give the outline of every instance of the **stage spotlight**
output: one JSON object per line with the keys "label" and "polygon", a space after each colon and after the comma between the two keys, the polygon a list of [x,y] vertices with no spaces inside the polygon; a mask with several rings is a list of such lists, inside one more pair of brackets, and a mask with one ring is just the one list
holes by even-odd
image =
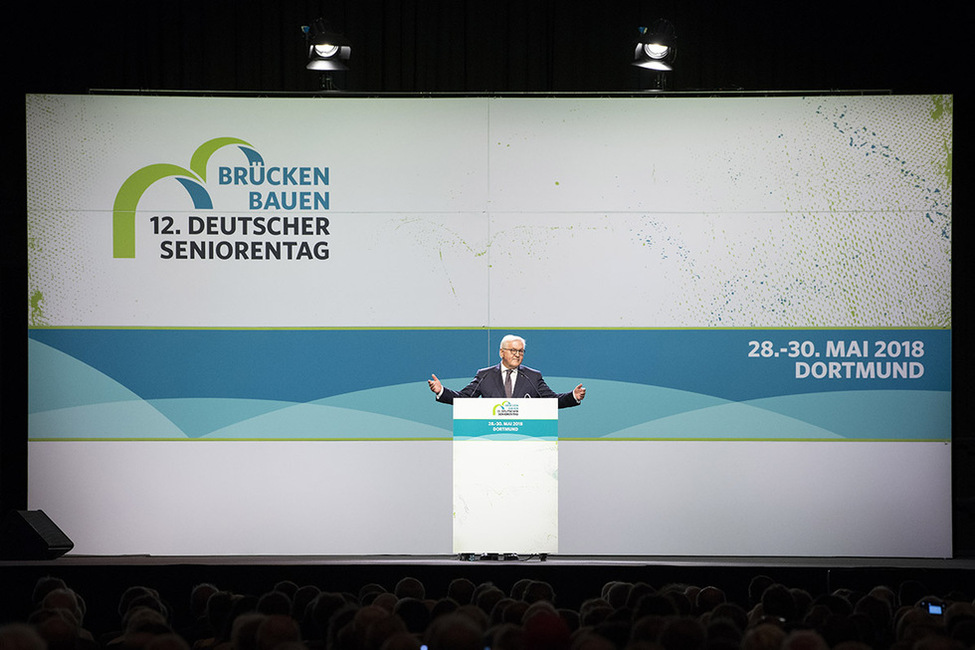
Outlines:
{"label": "stage spotlight", "polygon": [[639,27],[640,36],[636,42],[633,65],[659,72],[668,72],[673,70],[673,65],[676,55],[676,34],[673,24],[665,19],[658,19],[649,27]]}
{"label": "stage spotlight", "polygon": [[351,47],[348,41],[342,36],[328,30],[322,18],[318,18],[309,26],[302,27],[308,46],[308,58],[307,69],[317,71],[341,71],[349,69],[345,62],[349,60],[351,53]]}

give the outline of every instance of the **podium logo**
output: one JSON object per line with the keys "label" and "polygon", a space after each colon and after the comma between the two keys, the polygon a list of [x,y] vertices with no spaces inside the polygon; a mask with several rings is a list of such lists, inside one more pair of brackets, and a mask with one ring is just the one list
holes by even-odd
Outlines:
{"label": "podium logo", "polygon": [[248,166],[264,166],[264,159],[248,142],[234,137],[222,137],[209,140],[198,147],[191,157],[188,169],[175,164],[163,163],[150,164],[136,171],[123,182],[116,195],[113,210],[113,257],[118,258],[135,258],[135,217],[138,204],[144,193],[157,181],[174,177],[183,187],[197,210],[213,210],[213,204],[210,194],[206,188],[207,176],[207,165],[212,155],[225,146],[237,146],[245,156]]}
{"label": "podium logo", "polygon": [[494,405],[492,411],[492,415],[497,416],[513,416],[517,417],[519,414],[519,410],[518,405],[507,401],[505,401]]}

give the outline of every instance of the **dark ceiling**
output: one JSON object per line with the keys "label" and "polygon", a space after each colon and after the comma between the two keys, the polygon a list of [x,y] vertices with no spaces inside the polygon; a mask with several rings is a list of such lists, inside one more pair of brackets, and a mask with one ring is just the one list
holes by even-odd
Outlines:
{"label": "dark ceiling", "polygon": [[85,92],[90,89],[137,89],[195,91],[311,92],[320,89],[320,75],[304,70],[305,50],[300,28],[320,16],[353,42],[351,70],[338,80],[343,89],[355,92],[464,93],[630,91],[647,86],[647,74],[629,65],[638,26],[664,16],[676,25],[679,46],[677,65],[667,86],[673,90],[837,90],[888,89],[898,92],[956,92],[955,55],[964,23],[960,9],[932,10],[930,5],[883,2],[769,2],[604,0],[584,4],[551,0],[343,0],[316,2],[304,0],[123,2],[113,1],[59,5],[37,3],[27,8],[6,43],[14,59],[26,65],[23,89],[30,92]]}

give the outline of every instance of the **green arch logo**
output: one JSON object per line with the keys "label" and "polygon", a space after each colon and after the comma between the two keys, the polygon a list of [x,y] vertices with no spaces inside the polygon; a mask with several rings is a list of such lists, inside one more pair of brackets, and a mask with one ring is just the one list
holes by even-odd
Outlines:
{"label": "green arch logo", "polygon": [[191,157],[189,169],[177,165],[165,163],[151,164],[136,171],[123,182],[117,193],[113,207],[113,258],[135,258],[135,216],[139,201],[148,188],[158,181],[167,178],[175,178],[186,190],[196,209],[213,209],[212,201],[205,187],[207,163],[215,152],[226,146],[239,146],[251,163],[263,164],[263,160],[247,141],[233,137],[222,137],[209,140],[198,147]]}
{"label": "green arch logo", "polygon": [[498,415],[499,412],[512,412],[507,414],[517,413],[518,407],[507,400],[500,403],[495,404],[492,409],[492,415]]}

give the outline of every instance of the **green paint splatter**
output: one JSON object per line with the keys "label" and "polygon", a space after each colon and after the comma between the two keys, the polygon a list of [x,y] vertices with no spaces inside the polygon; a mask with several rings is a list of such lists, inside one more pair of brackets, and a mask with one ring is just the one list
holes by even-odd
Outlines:
{"label": "green paint splatter", "polygon": [[30,318],[30,324],[33,326],[38,326],[46,324],[44,318],[42,303],[43,303],[44,297],[41,291],[37,290],[32,293],[29,298]]}
{"label": "green paint splatter", "polygon": [[933,106],[932,107],[931,116],[933,121],[938,121],[943,118],[946,114],[950,116],[953,112],[953,97],[949,95],[933,95],[931,98]]}
{"label": "green paint splatter", "polygon": [[[953,115],[953,96],[949,95],[934,95],[930,97],[932,102],[931,117],[933,121],[939,121],[946,117],[951,118]],[[947,186],[950,188],[952,180],[952,150],[949,142],[945,141],[943,144],[945,155],[944,163],[938,165],[946,180]]]}

